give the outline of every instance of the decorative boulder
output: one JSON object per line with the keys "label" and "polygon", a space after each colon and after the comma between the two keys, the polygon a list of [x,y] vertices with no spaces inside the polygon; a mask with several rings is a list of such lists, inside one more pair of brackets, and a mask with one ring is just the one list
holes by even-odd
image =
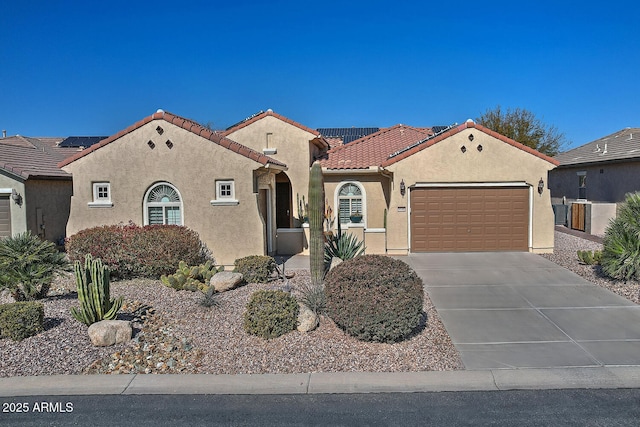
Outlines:
{"label": "decorative boulder", "polygon": [[119,320],[103,320],[89,325],[88,332],[89,338],[94,346],[109,346],[126,342],[132,338],[132,329],[131,322]]}
{"label": "decorative boulder", "polygon": [[243,280],[243,276],[241,273],[233,272],[222,271],[212,276],[210,280],[210,285],[213,286],[216,292],[222,292],[233,289],[239,285]]}
{"label": "decorative boulder", "polygon": [[342,259],[337,257],[333,257],[330,264],[329,271],[330,271],[338,265],[342,263],[343,261]]}
{"label": "decorative boulder", "polygon": [[318,327],[319,321],[317,314],[312,311],[312,310],[302,303],[298,302],[299,307],[298,322],[297,330],[301,332],[309,332]]}

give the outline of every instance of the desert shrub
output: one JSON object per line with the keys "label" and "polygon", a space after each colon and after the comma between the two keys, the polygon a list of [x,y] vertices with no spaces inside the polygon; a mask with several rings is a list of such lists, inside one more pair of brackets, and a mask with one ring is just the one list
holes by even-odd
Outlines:
{"label": "desert shrub", "polygon": [[58,251],[54,244],[48,241],[44,241],[28,232],[11,237],[0,239],[0,289],[8,288],[16,301],[28,301],[41,299],[47,296],[52,281],[56,273],[70,269],[70,265],[64,254]]}
{"label": "desert shrub", "polygon": [[337,235],[329,237],[325,245],[324,260],[326,264],[330,264],[333,257],[337,257],[345,261],[356,257],[362,254],[365,251],[364,242],[358,240],[356,236],[351,234],[339,232]]}
{"label": "desert shrub", "polygon": [[189,266],[185,261],[180,261],[178,268],[174,274],[168,276],[163,274],[160,279],[162,283],[169,287],[179,290],[183,290],[195,291],[200,290],[204,292],[208,290],[211,277],[219,271],[209,260],[207,262],[198,266]]}
{"label": "desert shrub", "polygon": [[318,315],[324,314],[326,310],[326,296],[324,287],[324,283],[320,285],[309,282],[301,285],[299,289],[300,293],[300,301],[311,310]]}
{"label": "desert shrub", "polygon": [[244,315],[244,328],[246,332],[267,339],[278,337],[293,330],[297,327],[297,320],[299,308],[296,299],[288,293],[280,290],[261,290],[253,293],[246,307]]}
{"label": "desert shrub", "polygon": [[276,268],[276,263],[273,257],[267,256],[253,255],[235,260],[234,265],[235,267],[235,271],[241,273],[244,279],[248,283],[267,283]]}
{"label": "desert shrub", "polygon": [[578,250],[577,255],[580,262],[587,265],[599,265],[602,257],[602,251]]}
{"label": "desert shrub", "polygon": [[609,225],[606,229],[603,244],[603,250],[601,262],[603,273],[613,278],[623,280],[640,279],[640,193],[627,194],[624,204],[620,207],[618,215]]}
{"label": "desert shrub", "polygon": [[71,307],[71,313],[74,318],[88,326],[94,323],[104,320],[111,320],[115,318],[123,303],[123,297],[115,298],[110,298],[110,277],[109,270],[105,268],[100,259],[93,259],[89,253],[85,259],[84,263],[77,261],[74,264],[74,270],[80,307]]}
{"label": "desert shrub", "polygon": [[156,279],[165,274],[172,274],[181,260],[190,265],[197,265],[205,261],[209,254],[206,248],[195,231],[182,226],[172,225],[152,225],[141,227],[131,223],[126,225],[122,224],[96,227],[83,230],[67,239],[66,248],[69,258],[73,261],[83,261],[85,256],[89,254],[96,258],[100,258],[111,273],[112,277],[117,278],[146,277]]}
{"label": "desert shrub", "polygon": [[325,279],[325,291],[327,299],[327,312],[337,325],[351,335],[363,341],[391,342],[400,341],[412,332],[421,322],[424,293],[422,281],[410,267],[402,261],[379,255],[364,255],[341,263],[329,272]]}
{"label": "desert shrub", "polygon": [[23,301],[13,303],[0,305],[0,338],[9,338],[15,341],[21,341],[44,330],[44,307],[41,303],[32,301]]}

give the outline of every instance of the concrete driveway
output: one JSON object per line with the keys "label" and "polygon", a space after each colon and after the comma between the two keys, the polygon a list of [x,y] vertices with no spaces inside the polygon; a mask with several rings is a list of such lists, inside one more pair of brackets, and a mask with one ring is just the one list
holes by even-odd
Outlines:
{"label": "concrete driveway", "polygon": [[586,281],[577,275],[537,255],[529,253],[428,253],[402,257],[421,277],[430,296],[467,369],[475,370],[513,368],[640,365],[640,306],[605,289]]}

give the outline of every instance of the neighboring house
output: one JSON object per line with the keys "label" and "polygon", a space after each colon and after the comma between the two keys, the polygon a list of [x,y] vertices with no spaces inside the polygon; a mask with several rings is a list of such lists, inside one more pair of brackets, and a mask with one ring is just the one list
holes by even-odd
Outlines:
{"label": "neighboring house", "polygon": [[519,251],[548,252],[553,250],[553,215],[546,185],[548,172],[558,164],[553,159],[472,122],[457,126],[434,129],[397,125],[331,148],[323,134],[269,110],[252,116],[222,132],[211,131],[194,122],[161,110],[141,121],[62,162],[59,166],[73,177],[74,188],[67,234],[98,225],[132,221],[141,224],[167,223],[184,225],[197,231],[219,264],[230,265],[239,257],[254,254],[289,254],[306,252],[309,233],[299,214],[297,199],[307,196],[309,167],[317,159],[323,166],[326,201],[336,217],[331,226],[335,232],[339,220],[343,230],[364,240],[368,252],[396,255],[427,251]]}
{"label": "neighboring house", "polygon": [[[627,128],[598,139],[558,155],[554,158],[560,163],[558,167],[550,173],[549,184],[553,204],[558,212],[563,204],[568,207],[563,209],[558,222],[562,223],[565,219],[570,227],[601,235],[610,219],[615,217],[617,204],[623,202],[627,193],[640,191],[640,128]],[[574,212],[571,208],[575,201],[579,205]],[[578,208],[584,211],[580,217]]]}
{"label": "neighboring house", "polygon": [[78,148],[70,147],[64,148],[59,145],[63,140],[62,138],[33,138],[18,135],[0,138],[0,238],[14,235],[27,231],[42,238],[58,243],[65,237],[65,230],[69,214],[70,199],[72,192],[72,176],[57,167],[57,163],[76,152]]}

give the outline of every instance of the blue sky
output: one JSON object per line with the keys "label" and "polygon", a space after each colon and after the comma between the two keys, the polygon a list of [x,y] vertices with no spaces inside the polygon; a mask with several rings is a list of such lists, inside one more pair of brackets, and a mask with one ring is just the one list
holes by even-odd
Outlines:
{"label": "blue sky", "polygon": [[585,3],[541,0],[536,2],[492,1],[476,2],[366,1],[332,1],[316,2],[273,0],[269,2],[167,1],[10,1],[0,7],[0,128],[12,134],[31,136],[111,135],[161,108],[219,129],[227,127],[260,110],[270,109],[310,127],[390,126],[399,123],[415,126],[446,125],[472,118],[495,106],[528,109],[544,122],[563,131],[573,147],[628,127],[640,127],[640,7],[636,1]]}

